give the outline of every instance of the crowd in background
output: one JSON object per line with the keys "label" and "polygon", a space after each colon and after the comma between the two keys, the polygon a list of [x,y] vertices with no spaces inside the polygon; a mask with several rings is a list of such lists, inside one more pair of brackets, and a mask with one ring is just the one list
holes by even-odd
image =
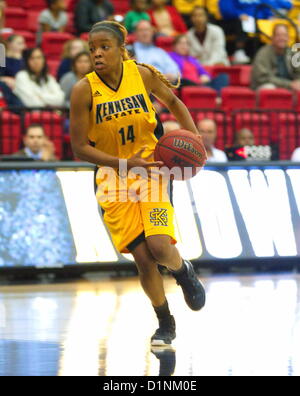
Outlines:
{"label": "crowd in background", "polygon": [[[300,24],[300,13],[295,13],[292,0],[258,0],[245,2],[237,0],[175,0],[171,2],[164,0],[131,0],[130,9],[122,18],[115,13],[113,2],[106,0],[77,0],[74,10],[74,25],[77,37],[65,43],[60,62],[55,76],[51,75],[47,66],[47,60],[41,48],[43,32],[65,32],[69,23],[65,0],[47,0],[47,7],[39,13],[35,48],[26,48],[24,36],[12,33],[5,39],[6,51],[6,68],[0,68],[0,91],[2,95],[2,106],[24,106],[28,108],[50,108],[69,107],[72,88],[81,79],[92,70],[88,43],[79,36],[89,31],[94,23],[105,19],[122,21],[130,34],[134,36],[133,44],[129,49],[132,56],[139,62],[152,64],[170,80],[175,81],[181,76],[182,86],[203,86],[212,88],[220,95],[223,88],[229,85],[229,77],[225,72],[213,77],[208,67],[221,65],[252,64],[251,88],[255,90],[281,87],[295,92],[300,91],[300,68],[291,63],[290,34],[289,27],[285,24],[276,25],[272,32],[272,39],[270,44],[257,43],[257,39],[247,31],[254,18],[268,20],[274,16],[271,9],[260,4],[267,4],[282,14],[292,15],[295,22]],[[218,127],[213,120],[205,119],[198,124],[200,132],[204,135],[209,157],[218,161],[226,160],[226,156],[214,147]],[[173,37],[173,49],[168,52],[156,45],[156,40],[162,37]],[[5,23],[5,0],[0,0],[0,30],[10,29]],[[238,132],[235,144],[239,144],[251,131],[244,130]],[[254,144],[253,136],[246,142]],[[298,156],[294,152],[293,159]]]}

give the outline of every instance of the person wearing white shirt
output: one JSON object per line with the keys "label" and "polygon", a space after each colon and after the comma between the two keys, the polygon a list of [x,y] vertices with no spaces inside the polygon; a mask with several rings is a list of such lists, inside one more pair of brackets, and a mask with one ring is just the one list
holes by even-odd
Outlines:
{"label": "person wearing white shirt", "polygon": [[226,49],[226,40],[224,32],[219,26],[209,23],[208,22],[208,14],[204,7],[195,7],[195,8],[191,15],[191,19],[194,27],[188,31],[187,36],[190,46],[190,55],[198,59],[201,64],[207,66],[222,65],[229,66],[230,64]]}
{"label": "person wearing white shirt", "polygon": [[199,121],[197,126],[200,134],[202,135],[204,145],[207,153],[207,158],[208,156],[207,162],[227,162],[228,160],[226,155],[223,151],[218,149],[214,146],[217,136],[217,126],[214,120],[210,119],[204,119]]}
{"label": "person wearing white shirt", "polygon": [[293,153],[291,159],[291,161],[298,162],[300,162],[300,148],[297,148]]}
{"label": "person wearing white shirt", "polygon": [[25,64],[25,69],[17,73],[16,78],[14,93],[23,103],[25,107],[31,108],[40,107],[59,107],[63,106],[65,98],[64,93],[57,82],[54,77],[48,74],[46,60],[42,51],[38,48],[34,48],[26,51],[24,56]]}

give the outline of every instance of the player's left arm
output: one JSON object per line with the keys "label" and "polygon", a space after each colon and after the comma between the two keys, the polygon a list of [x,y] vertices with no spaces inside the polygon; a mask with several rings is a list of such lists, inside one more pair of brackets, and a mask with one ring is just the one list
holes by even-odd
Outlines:
{"label": "player's left arm", "polygon": [[185,105],[174,93],[174,92],[161,81],[158,76],[146,68],[142,66],[138,66],[143,79],[145,85],[149,93],[151,93],[164,104],[175,117],[182,128],[190,131],[200,136],[199,132],[196,126],[190,113]]}

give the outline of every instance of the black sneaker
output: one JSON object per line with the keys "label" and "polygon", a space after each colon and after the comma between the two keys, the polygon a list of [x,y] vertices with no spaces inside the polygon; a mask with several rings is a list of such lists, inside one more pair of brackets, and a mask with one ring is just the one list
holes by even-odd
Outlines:
{"label": "black sneaker", "polygon": [[204,287],[198,278],[192,265],[190,261],[184,260],[184,264],[185,264],[187,268],[183,273],[177,274],[172,272],[173,277],[176,279],[178,286],[179,284],[182,288],[185,300],[190,309],[194,311],[199,311],[204,307],[206,298],[205,291]]}
{"label": "black sneaker", "polygon": [[160,376],[172,376],[174,373],[176,366],[176,353],[172,346],[169,346],[164,348],[158,347],[153,347],[152,346],[151,351],[156,357],[160,362],[159,375]]}
{"label": "black sneaker", "polygon": [[175,339],[176,335],[176,327],[175,320],[173,316],[168,316],[167,318],[159,319],[159,327],[154,334],[151,339],[151,345],[154,346],[162,346],[169,345],[171,344],[173,339]]}

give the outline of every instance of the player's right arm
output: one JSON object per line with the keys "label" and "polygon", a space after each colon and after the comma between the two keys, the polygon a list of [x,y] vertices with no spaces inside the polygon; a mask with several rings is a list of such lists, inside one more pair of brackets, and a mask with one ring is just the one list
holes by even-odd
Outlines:
{"label": "player's right arm", "polygon": [[[82,160],[101,166],[105,166],[115,168],[119,168],[119,159],[103,152],[91,146],[89,143],[88,135],[90,118],[90,110],[92,106],[92,98],[90,85],[86,77],[75,85],[72,91],[71,99],[70,118],[70,131],[72,148],[75,156]],[[140,157],[144,150],[142,147],[141,150],[128,160],[127,168],[130,169],[134,167],[140,167],[161,166],[162,162],[148,162]]]}
{"label": "player's right arm", "polygon": [[74,155],[80,159],[86,161],[99,165],[107,166],[115,168],[119,167],[118,158],[106,154],[90,146],[88,138],[90,111],[92,104],[91,89],[87,77],[77,83],[74,87],[71,96],[70,119],[70,127],[71,143]]}

